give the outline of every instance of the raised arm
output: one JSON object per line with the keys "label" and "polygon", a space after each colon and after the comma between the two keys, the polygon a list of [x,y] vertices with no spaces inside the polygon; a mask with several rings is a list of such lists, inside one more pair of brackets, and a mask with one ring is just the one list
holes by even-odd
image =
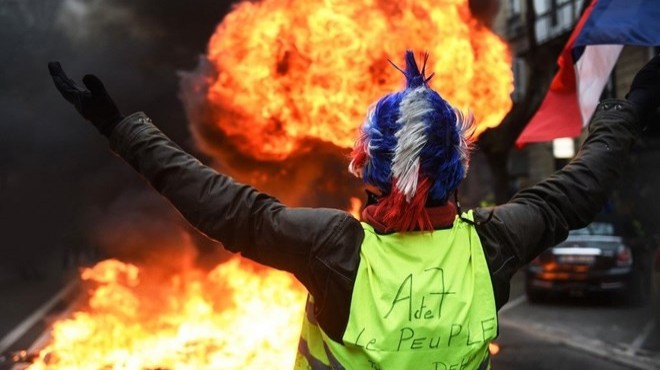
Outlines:
{"label": "raised arm", "polygon": [[360,226],[347,212],[331,209],[291,208],[285,206],[276,199],[247,185],[239,183],[203,164],[180,148],[153,125],[147,116],[140,112],[126,117],[113,130],[110,136],[110,147],[137,171],[160,193],[171,202],[192,225],[210,237],[223,243],[226,248],[264,264],[296,273],[307,262],[312,251],[332,242],[333,237],[344,232],[347,225]]}
{"label": "raised arm", "polygon": [[136,113],[125,118],[121,115],[99,79],[88,74],[83,80],[88,89],[82,89],[66,76],[58,63],[50,63],[49,68],[56,86],[62,95],[75,106],[81,115],[97,127],[101,133],[109,137],[111,148],[143,176],[159,192],[173,204],[192,225],[210,237],[223,243],[226,248],[266,265],[292,272],[318,298],[322,283],[317,281],[317,273],[311,273],[316,262],[313,257],[323,253],[324,248],[329,246],[346,248],[348,252],[360,243],[363,234],[360,224],[346,212],[328,209],[288,208],[275,199],[247,185],[241,184],[203,164],[180,148],[155,127],[144,113]]}
{"label": "raised arm", "polygon": [[485,221],[492,212],[492,219],[476,227],[489,254],[490,264],[501,279],[508,279],[518,269],[529,262],[547,248],[557,244],[566,238],[569,230],[586,226],[603,207],[610,192],[619,178],[627,162],[628,155],[644,124],[649,123],[660,103],[660,56],[656,56],[636,75],[626,100],[607,100],[600,103],[589,125],[589,134],[577,155],[570,163],[547,179],[530,188],[520,191],[506,204],[492,208],[477,210],[478,219]]}

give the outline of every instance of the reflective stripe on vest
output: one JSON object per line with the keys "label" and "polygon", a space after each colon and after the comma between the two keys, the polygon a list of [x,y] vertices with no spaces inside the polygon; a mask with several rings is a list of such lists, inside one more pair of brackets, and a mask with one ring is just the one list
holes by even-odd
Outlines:
{"label": "reflective stripe on vest", "polygon": [[[413,368],[417,370],[480,370],[489,369],[488,343],[497,335],[497,317],[490,275],[480,241],[473,226],[457,218],[452,228],[430,232],[413,232],[379,235],[368,224],[363,224],[365,236],[360,253],[361,259],[354,287],[348,323],[341,345],[329,338],[318,325],[313,315],[313,297],[308,300],[295,369],[366,369],[397,370]],[[472,213],[463,215],[471,220]]]}

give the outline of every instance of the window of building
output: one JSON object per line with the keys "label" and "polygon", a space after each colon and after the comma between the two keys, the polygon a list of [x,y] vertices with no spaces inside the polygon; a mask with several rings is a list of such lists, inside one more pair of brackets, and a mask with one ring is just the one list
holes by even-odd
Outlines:
{"label": "window of building", "polygon": [[521,0],[508,0],[508,14],[509,18],[518,17],[519,17],[522,11],[521,6]]}
{"label": "window of building", "polygon": [[550,23],[552,27],[556,27],[557,26],[559,21],[557,0],[551,0],[550,2],[549,11]]}
{"label": "window of building", "polygon": [[534,0],[533,3],[535,8],[536,18],[535,29],[536,27],[537,42],[542,43],[572,30],[573,27],[579,18],[582,8],[586,0]]}
{"label": "window of building", "polygon": [[512,40],[522,36],[523,30],[521,0],[508,0],[506,27],[506,32],[508,40]]}
{"label": "window of building", "polygon": [[525,93],[526,82],[527,78],[527,68],[524,59],[519,57],[515,57],[513,61],[512,66],[514,77],[514,90],[512,94],[512,100],[515,101],[521,100]]}

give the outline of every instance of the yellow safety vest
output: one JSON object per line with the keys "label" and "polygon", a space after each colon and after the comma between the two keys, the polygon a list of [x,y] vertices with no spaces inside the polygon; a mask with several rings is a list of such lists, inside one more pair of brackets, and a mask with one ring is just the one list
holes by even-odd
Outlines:
{"label": "yellow safety vest", "polygon": [[[317,324],[313,316],[313,298],[309,297],[295,369],[303,369],[456,370],[489,369],[488,343],[497,336],[497,315],[490,274],[475,227],[457,217],[452,228],[427,232],[410,232],[378,235],[370,225],[363,223],[365,236],[360,253],[361,258],[353,291],[348,324],[341,344],[330,339]],[[471,212],[463,216],[472,219]]]}

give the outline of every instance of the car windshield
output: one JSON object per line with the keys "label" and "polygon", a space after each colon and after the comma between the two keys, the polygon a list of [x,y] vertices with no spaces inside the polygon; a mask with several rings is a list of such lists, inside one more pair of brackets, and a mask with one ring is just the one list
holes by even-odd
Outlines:
{"label": "car windshield", "polygon": [[604,222],[593,222],[586,227],[581,229],[571,230],[569,235],[614,235],[614,229],[613,224]]}

